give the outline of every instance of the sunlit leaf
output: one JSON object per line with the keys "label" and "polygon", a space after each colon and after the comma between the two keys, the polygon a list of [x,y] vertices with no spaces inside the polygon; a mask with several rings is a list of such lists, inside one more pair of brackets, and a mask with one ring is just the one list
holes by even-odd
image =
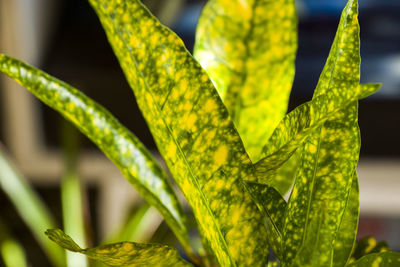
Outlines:
{"label": "sunlit leaf", "polygon": [[[323,125],[316,128],[311,136],[306,139],[302,148],[302,158],[293,190],[289,199],[283,234],[284,238],[284,248],[285,264],[297,266],[304,266],[309,265],[324,266],[337,261],[342,262],[341,255],[347,260],[348,256],[343,253],[333,257],[334,251],[339,249],[340,243],[335,243],[336,236],[345,210],[353,179],[356,179],[355,171],[360,147],[360,138],[357,120],[358,103],[354,102],[328,119]],[[344,92],[358,87],[360,76],[359,29],[357,17],[358,13],[358,3],[354,0],[349,0],[342,14],[337,33],[328,58],[314,94],[313,100],[330,92],[339,96]],[[310,249],[306,244],[314,244],[314,249]]]}
{"label": "sunlit leaf", "polygon": [[158,209],[168,224],[185,247],[189,247],[185,216],[180,204],[165,174],[150,153],[134,135],[117,121],[106,109],[74,88],[65,83],[60,81],[41,71],[10,57],[0,54],[0,71],[12,78],[25,87],[46,104],[59,112],[76,126],[98,146],[119,168],[126,178],[151,205]]}
{"label": "sunlit leaf", "polygon": [[240,138],[218,94],[206,73],[184,47],[183,42],[171,31],[159,23],[139,1],[90,0],[92,5],[97,13],[137,99],[138,104],[149,126],[157,145],[173,176],[192,208],[200,228],[201,234],[205,236],[214,252],[221,266],[263,266],[267,263],[268,249],[266,242],[266,234],[262,223],[263,219],[241,179],[254,180],[253,166],[245,151]]}
{"label": "sunlit leaf", "polygon": [[301,105],[288,114],[282,121],[275,130],[268,142],[264,147],[264,153],[268,155],[255,164],[259,182],[268,184],[270,180],[270,174],[272,173],[290,158],[298,147],[303,143],[306,138],[313,134],[315,129],[323,124],[334,116],[349,104],[356,100],[367,96],[377,91],[381,85],[378,84],[367,84],[354,87],[350,85],[347,90],[339,91],[329,91],[324,94],[317,96],[312,100]]}
{"label": "sunlit leaf", "polygon": [[231,115],[243,141],[247,151],[254,162],[261,158],[261,144],[265,143],[276,126],[286,113],[288,104],[288,99],[294,75],[294,63],[297,46],[297,21],[294,0],[265,1],[243,0],[210,0],[206,5],[199,20],[194,51],[195,56],[210,75]]}
{"label": "sunlit leaf", "polygon": [[9,198],[23,220],[32,232],[35,238],[48,256],[53,265],[59,267],[65,266],[65,254],[63,250],[48,240],[43,234],[43,233],[47,228],[56,226],[55,222],[49,211],[37,194],[29,185],[24,178],[13,165],[13,164],[6,156],[2,145],[0,143],[0,187]]}
{"label": "sunlit leaf", "polygon": [[359,209],[359,187],[357,175],[355,174],[353,178],[351,190],[347,200],[346,207],[344,212],[338,229],[336,238],[334,244],[333,258],[335,259],[333,263],[333,267],[340,267],[344,266],[349,259],[355,242],[358,227]]}
{"label": "sunlit leaf", "polygon": [[396,252],[383,252],[379,253],[374,253],[364,256],[360,259],[355,262],[345,266],[348,267],[396,267],[400,266],[400,253]]}
{"label": "sunlit leaf", "polygon": [[278,258],[282,258],[282,251],[281,247],[282,237],[282,232],[284,215],[287,205],[286,201],[282,197],[275,189],[266,185],[262,184],[249,182],[247,184],[251,194],[265,217],[265,225],[268,232],[268,242],[271,247]]}
{"label": "sunlit leaf", "polygon": [[62,247],[68,250],[81,253],[94,260],[100,261],[111,266],[133,266],[178,266],[176,267],[185,266],[191,266],[190,264],[183,260],[175,249],[163,245],[153,244],[147,244],[128,242],[123,242],[112,244],[102,245],[97,247],[84,249],[80,248],[72,239],[62,231],[58,229],[50,229],[46,231],[46,235],[53,241]]}
{"label": "sunlit leaf", "polygon": [[370,236],[367,236],[357,241],[352,254],[351,257],[350,262],[353,262],[368,254],[376,253],[389,251],[389,247],[386,241],[377,242],[375,238]]}
{"label": "sunlit leaf", "polygon": [[276,189],[282,196],[286,195],[293,185],[295,178],[296,172],[300,162],[301,153],[298,152],[301,150],[296,150],[288,160],[284,163],[277,169],[272,172],[269,176],[259,175],[259,182],[268,180],[268,185]]}

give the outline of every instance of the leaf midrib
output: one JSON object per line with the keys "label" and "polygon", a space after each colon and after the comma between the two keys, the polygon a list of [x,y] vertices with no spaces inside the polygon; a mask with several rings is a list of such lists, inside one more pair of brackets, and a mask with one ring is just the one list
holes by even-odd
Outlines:
{"label": "leaf midrib", "polygon": [[[231,263],[236,267],[236,263],[230,254],[229,249],[223,236],[220,230],[219,225],[216,220],[208,204],[207,198],[205,196],[198,183],[197,179],[196,179],[191,166],[188,162],[186,157],[182,150],[180,144],[179,146],[176,139],[173,135],[170,127],[165,120],[165,116],[161,116],[161,118],[168,131],[169,135],[177,147],[179,152],[183,158],[187,166],[192,179],[193,183],[197,188],[211,218],[213,222],[217,227],[217,232],[220,237],[225,252],[228,256]],[[130,52],[130,56],[135,64],[136,69],[139,73],[145,84],[147,93],[149,93],[152,98],[157,109],[157,112],[162,115],[163,113],[155,99],[153,93],[149,90],[150,86],[144,76],[143,72],[139,70],[136,57]],[[114,19],[110,16],[100,11],[103,15],[107,16],[117,29],[118,24],[115,24]],[[119,31],[116,31],[120,38],[123,42],[126,48],[128,46],[125,40],[122,36]],[[160,23],[158,25],[165,29],[170,30],[164,26]],[[138,4],[143,6],[143,4],[139,3]]]}

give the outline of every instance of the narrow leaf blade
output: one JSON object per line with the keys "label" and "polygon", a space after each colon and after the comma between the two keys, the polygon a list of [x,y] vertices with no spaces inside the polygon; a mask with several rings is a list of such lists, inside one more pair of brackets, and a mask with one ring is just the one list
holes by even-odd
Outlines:
{"label": "narrow leaf blade", "polygon": [[290,158],[298,147],[303,144],[304,140],[308,137],[313,134],[315,129],[323,124],[352,102],[376,92],[380,86],[379,84],[365,84],[355,87],[349,87],[348,90],[340,91],[329,91],[322,95],[317,96],[310,101],[301,105],[288,114],[277,127],[269,140],[264,147],[264,153],[268,155],[255,164],[256,170],[259,178],[259,182],[264,183],[268,183],[270,178],[269,174],[272,173]]}
{"label": "narrow leaf blade", "polygon": [[183,260],[175,249],[166,246],[155,244],[145,244],[129,242],[125,242],[103,245],[97,247],[84,249],[80,248],[69,236],[59,229],[50,229],[46,231],[46,235],[53,241],[62,247],[68,250],[81,253],[94,260],[100,261],[111,266],[176,266],[180,267],[187,266],[191,266],[190,264]]}
{"label": "narrow leaf blade", "polygon": [[196,35],[194,54],[210,76],[229,111],[244,143],[246,149],[253,162],[257,161],[261,156],[260,144],[266,141],[287,111],[288,99],[294,75],[294,63],[297,47],[297,18],[293,0],[272,1],[236,0],[231,1],[213,0],[207,3],[199,20]]}
{"label": "narrow leaf blade", "polygon": [[35,238],[48,256],[53,265],[59,267],[65,266],[65,255],[64,251],[50,242],[43,234],[43,233],[47,228],[56,226],[55,221],[51,214],[40,198],[14,166],[12,162],[8,159],[1,144],[0,145],[0,186],[9,198],[24,221],[32,232]]}
{"label": "narrow leaf blade", "polygon": [[351,190],[347,199],[346,208],[344,212],[338,229],[336,238],[334,244],[333,258],[335,259],[333,263],[333,267],[340,267],[344,266],[349,261],[353,248],[357,234],[359,214],[360,207],[359,206],[359,189],[358,178],[356,174],[353,178]]}
{"label": "narrow leaf blade", "polygon": [[69,120],[97,145],[118,167],[126,178],[150,204],[157,208],[183,245],[187,248],[189,244],[185,215],[176,195],[165,174],[150,153],[134,135],[117,121],[106,109],[74,88],[35,68],[13,58],[0,54],[0,71],[18,82],[46,104],[56,110]]}
{"label": "narrow leaf blade", "polygon": [[250,192],[254,200],[265,217],[265,224],[268,234],[268,243],[278,257],[278,258],[282,259],[282,234],[284,219],[284,215],[286,210],[287,204],[280,194],[273,188],[266,185],[252,182],[248,182],[247,184]]}
{"label": "narrow leaf blade", "polygon": [[[321,126],[317,127],[302,147],[302,159],[291,196],[289,200],[284,230],[284,247],[285,263],[289,265],[293,262],[294,266],[315,265],[323,266],[337,261],[342,262],[342,258],[333,258],[334,251],[338,246],[334,247],[338,231],[353,181],[360,147],[360,136],[357,122],[358,112],[358,102],[353,102],[330,118]],[[335,94],[340,98],[341,92],[358,88],[360,76],[359,29],[357,17],[358,13],[358,3],[354,0],[349,0],[342,14],[337,33],[327,61],[314,94],[314,99],[328,92]],[[314,244],[315,249],[309,250],[306,244]]]}
{"label": "narrow leaf blade", "polygon": [[400,266],[400,253],[396,252],[382,252],[380,253],[374,253],[364,256],[360,259],[353,263],[346,265],[346,267],[395,267]]}
{"label": "narrow leaf blade", "polygon": [[191,206],[197,219],[201,232],[209,242],[221,266],[250,265],[262,265],[267,263],[268,248],[265,244],[266,236],[262,223],[262,217],[241,179],[254,177],[252,164],[244,149],[240,138],[218,94],[205,72],[188,52],[179,38],[171,31],[159,23],[139,1],[90,0],[91,4],[97,13],[136,97],[139,106],[149,126],[157,145],[177,183]]}

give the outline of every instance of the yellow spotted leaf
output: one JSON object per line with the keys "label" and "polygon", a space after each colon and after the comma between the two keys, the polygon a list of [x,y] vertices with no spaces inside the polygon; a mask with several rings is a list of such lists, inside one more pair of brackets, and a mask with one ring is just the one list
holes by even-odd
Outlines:
{"label": "yellow spotted leaf", "polygon": [[207,240],[221,266],[265,266],[268,258],[268,247],[266,243],[266,231],[263,225],[263,218],[242,180],[255,180],[253,165],[246,153],[241,140],[218,93],[206,73],[186,49],[183,43],[174,33],[164,26],[137,0],[126,1],[108,0],[91,0],[90,3],[98,15],[116,55],[134,92],[139,106],[148,124],[160,152],[173,176],[192,208],[202,234]]}
{"label": "yellow spotted leaf", "polygon": [[357,175],[355,174],[353,178],[351,190],[348,196],[345,210],[342,216],[339,227],[337,231],[337,235],[334,244],[333,258],[335,259],[332,266],[335,267],[343,267],[350,259],[351,254],[355,241],[358,227],[359,209],[360,211],[359,202],[359,187]]}
{"label": "yellow spotted leaf", "polygon": [[[350,195],[353,181],[356,177],[356,168],[360,146],[360,137],[358,123],[358,102],[354,101],[333,115],[307,137],[300,149],[302,154],[299,168],[296,175],[296,180],[288,204],[283,233],[284,239],[284,262],[289,266],[328,266],[347,259],[350,251],[340,253],[334,258],[334,251],[339,249],[340,242],[335,243],[338,237],[337,233],[341,226],[342,219],[346,210],[347,200]],[[333,45],[315,91],[313,100],[329,93],[339,96],[345,94],[344,92],[358,90],[360,77],[359,28],[357,17],[358,13],[358,4],[356,0],[349,0],[343,12]],[[314,249],[310,249],[306,244],[314,244]],[[345,259],[339,258],[341,254]]]}
{"label": "yellow spotted leaf", "polygon": [[197,29],[194,55],[209,74],[229,111],[244,143],[246,150],[254,163],[262,157],[260,144],[264,144],[287,111],[288,99],[294,76],[294,63],[297,47],[297,21],[294,0],[261,1],[255,0],[210,0],[206,5],[200,17]]}
{"label": "yellow spotted leaf", "polygon": [[298,147],[303,143],[306,138],[313,134],[315,129],[322,125],[348,105],[358,99],[363,98],[375,92],[379,89],[380,85],[376,84],[367,84],[354,87],[350,87],[346,90],[334,92],[335,91],[329,91],[324,94],[317,96],[310,101],[301,105],[288,114],[280,123],[263,149],[266,156],[255,164],[259,182],[268,184],[270,182],[271,174],[290,158]]}
{"label": "yellow spotted leaf", "polygon": [[118,167],[126,178],[150,204],[157,208],[183,245],[190,253],[190,249],[186,224],[186,217],[174,191],[167,178],[165,173],[150,153],[136,137],[122,125],[103,107],[76,89],[33,67],[10,57],[0,54],[0,71],[18,82],[46,104],[57,111],[76,126],[83,133],[95,143]]}
{"label": "yellow spotted leaf", "polygon": [[396,252],[383,252],[379,253],[375,253],[369,254],[350,264],[346,265],[346,267],[399,267],[400,265],[400,253]]}
{"label": "yellow spotted leaf", "polygon": [[45,233],[49,238],[60,246],[68,250],[86,255],[88,258],[102,262],[110,266],[132,267],[137,266],[137,267],[144,266],[163,266],[167,267],[172,266],[180,267],[189,266],[193,266],[182,259],[176,249],[167,246],[156,244],[148,244],[129,242],[123,242],[111,244],[101,245],[97,247],[83,249],[73,241],[71,237],[67,235],[60,229],[49,229]]}
{"label": "yellow spotted leaf", "polygon": [[281,247],[282,241],[282,231],[284,219],[284,216],[287,205],[286,201],[282,197],[275,189],[266,185],[252,182],[248,182],[247,184],[252,196],[253,196],[254,200],[265,217],[264,223],[268,232],[268,242],[271,247],[276,255],[281,259],[282,257],[282,251]]}
{"label": "yellow spotted leaf", "polygon": [[373,253],[385,252],[390,250],[388,245],[386,241],[377,242],[377,241],[374,237],[368,236],[357,241],[353,250],[353,252],[351,256],[350,262],[353,262],[357,260],[366,255]]}

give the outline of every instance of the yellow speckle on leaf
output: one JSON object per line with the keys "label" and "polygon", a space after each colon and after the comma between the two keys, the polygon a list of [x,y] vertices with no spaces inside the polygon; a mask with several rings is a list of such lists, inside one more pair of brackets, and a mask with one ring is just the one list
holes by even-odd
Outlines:
{"label": "yellow speckle on leaf", "polygon": [[170,143],[168,146],[167,151],[167,157],[170,158],[174,158],[176,155],[175,156],[176,152],[176,147],[175,143],[171,142]]}
{"label": "yellow speckle on leaf", "polygon": [[129,251],[133,249],[133,245],[130,243],[124,243],[123,248],[125,249],[123,250]]}
{"label": "yellow speckle on leaf", "polygon": [[372,267],[379,267],[381,262],[382,262],[382,258],[381,257],[377,257],[372,264]]}
{"label": "yellow speckle on leaf", "polygon": [[197,116],[196,115],[192,113],[192,114],[189,115],[186,121],[186,126],[188,129],[193,128],[194,125],[197,119]]}
{"label": "yellow speckle on leaf", "polygon": [[309,147],[309,152],[312,153],[316,153],[317,151],[317,150],[316,146],[312,145]]}
{"label": "yellow speckle on leaf", "polygon": [[226,163],[228,156],[228,147],[225,145],[221,145],[216,151],[214,155],[214,160],[217,165],[222,165]]}
{"label": "yellow speckle on leaf", "polygon": [[216,109],[217,107],[217,105],[213,99],[208,99],[205,104],[204,109],[207,112],[209,112]]}
{"label": "yellow speckle on leaf", "polygon": [[376,245],[376,240],[373,238],[369,238],[368,241],[368,246],[365,250],[366,253],[369,253]]}

